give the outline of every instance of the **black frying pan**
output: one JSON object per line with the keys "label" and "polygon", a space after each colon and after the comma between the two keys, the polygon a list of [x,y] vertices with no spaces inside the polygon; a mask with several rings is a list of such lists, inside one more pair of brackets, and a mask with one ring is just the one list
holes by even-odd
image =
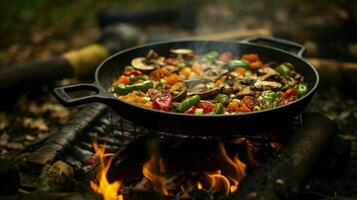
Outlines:
{"label": "black frying pan", "polygon": [[[174,41],[157,43],[144,45],[125,50],[117,53],[105,60],[97,69],[95,75],[95,82],[91,84],[80,84],[56,88],[54,91],[57,98],[64,106],[73,106],[93,102],[100,102],[106,104],[121,116],[131,121],[149,128],[181,134],[192,135],[209,135],[218,136],[242,133],[257,128],[283,123],[302,112],[311,99],[319,83],[319,77],[317,71],[309,64],[302,57],[306,50],[304,46],[289,41],[267,37],[258,37],[240,41]],[[245,53],[257,53],[263,62],[273,61],[280,62],[289,62],[293,64],[298,72],[305,76],[305,81],[309,86],[310,91],[303,97],[289,104],[275,108],[266,110],[244,113],[237,115],[204,115],[202,116],[179,113],[167,112],[139,107],[120,100],[107,91],[113,82],[123,70],[125,66],[130,65],[132,58],[146,55],[149,50],[153,49],[161,55],[168,55],[170,49],[176,48],[188,48],[192,49],[199,54],[214,50],[217,51],[230,51],[235,52],[236,56],[240,56]],[[83,90],[89,90],[96,93],[95,94],[78,98],[73,98],[68,95],[71,93]],[[261,42],[280,47],[280,48],[271,47],[264,44],[257,44]],[[296,50],[296,56],[286,50]]]}

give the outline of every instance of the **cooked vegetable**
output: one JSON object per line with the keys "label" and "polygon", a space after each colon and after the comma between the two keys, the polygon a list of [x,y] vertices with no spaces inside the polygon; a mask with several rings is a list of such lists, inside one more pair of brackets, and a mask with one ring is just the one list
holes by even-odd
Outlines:
{"label": "cooked vegetable", "polygon": [[243,60],[250,62],[255,62],[260,60],[258,54],[244,54],[242,57]]}
{"label": "cooked vegetable", "polygon": [[147,71],[151,71],[155,69],[156,68],[155,65],[151,64],[147,64],[147,59],[144,57],[139,57],[134,59],[133,59],[131,63],[131,64],[135,69],[140,70]]}
{"label": "cooked vegetable", "polygon": [[297,98],[297,90],[295,88],[291,88],[287,90],[283,93],[283,94],[280,100],[280,104],[283,105],[293,101]]}
{"label": "cooked vegetable", "polygon": [[269,109],[290,103],[302,97],[308,93],[309,89],[307,85],[303,80],[304,77],[296,71],[294,66],[290,63],[262,62],[259,55],[255,53],[244,54],[240,57],[236,56],[231,52],[227,51],[223,52],[213,51],[201,54],[197,54],[191,49],[186,49],[172,49],[170,56],[165,57],[161,56],[153,50],[149,51],[146,56],[133,58],[130,66],[125,67],[123,73],[118,75],[118,79],[114,81],[109,91],[115,94],[119,99],[138,106],[169,112],[175,112],[198,115],[221,114],[231,114]]}
{"label": "cooked vegetable", "polygon": [[197,108],[199,108],[203,109],[204,113],[209,113],[213,111],[215,105],[213,103],[207,102],[200,102],[199,104],[198,102]]}
{"label": "cooked vegetable", "polygon": [[270,90],[266,90],[268,91],[263,91],[261,97],[262,95],[262,99],[264,103],[270,104],[274,102],[276,100],[277,96],[275,92]]}
{"label": "cooked vegetable", "polygon": [[181,82],[177,82],[177,83],[173,85],[170,89],[170,91],[173,95],[174,102],[175,101],[180,101],[184,98],[186,97],[187,93],[187,87],[185,83]]}
{"label": "cooked vegetable", "polygon": [[215,98],[215,99],[218,103],[225,104],[229,101],[229,99],[228,95],[224,94],[218,94]]}
{"label": "cooked vegetable", "polygon": [[219,54],[219,53],[215,51],[212,51],[210,52],[205,55],[205,58],[211,61],[215,60],[217,58]]}
{"label": "cooked vegetable", "polygon": [[253,110],[259,103],[257,99],[251,96],[245,96],[242,100],[243,103],[251,110]]}
{"label": "cooked vegetable", "polygon": [[152,81],[148,80],[149,81],[144,81],[144,82],[132,85],[119,85],[114,87],[114,91],[119,94],[122,95],[124,95],[137,90],[145,92],[146,91],[154,86],[154,83]]}
{"label": "cooked vegetable", "polygon": [[191,107],[197,104],[200,100],[200,96],[199,95],[195,95],[191,97],[189,97],[183,101],[177,106],[176,110],[179,112],[183,112],[190,108]]}
{"label": "cooked vegetable", "polygon": [[130,80],[130,84],[132,84],[140,80],[147,80],[150,78],[146,75],[140,75],[136,76],[132,76],[128,79]]}
{"label": "cooked vegetable", "polygon": [[233,56],[232,52],[223,52],[218,58],[218,60],[223,62],[226,63],[230,61],[233,57]]}
{"label": "cooked vegetable", "polygon": [[304,95],[308,92],[308,88],[306,84],[302,83],[296,86],[298,96],[300,97]]}
{"label": "cooked vegetable", "polygon": [[157,94],[153,99],[153,108],[156,109],[160,110],[169,111],[172,109],[172,103],[173,99],[171,95],[172,94]]}
{"label": "cooked vegetable", "polygon": [[121,75],[118,80],[117,80],[112,84],[114,85],[118,85],[122,84],[127,85],[130,83],[130,78],[128,76],[122,75]]}
{"label": "cooked vegetable", "polygon": [[215,95],[219,93],[220,89],[216,87],[209,87],[208,84],[199,84],[195,86],[191,89],[188,89],[187,94],[187,95],[191,96],[192,95],[198,95],[202,98],[204,99]]}
{"label": "cooked vegetable", "polygon": [[213,110],[214,114],[219,114],[223,113],[224,107],[222,103],[217,103],[214,108],[214,112]]}
{"label": "cooked vegetable", "polygon": [[128,67],[125,67],[123,75],[128,76],[135,76],[142,75],[142,72],[134,69],[134,68],[130,66],[126,66]]}
{"label": "cooked vegetable", "polygon": [[286,77],[290,77],[292,76],[292,72],[290,68],[283,64],[279,65],[274,69],[282,75]]}
{"label": "cooked vegetable", "polygon": [[200,108],[196,108],[195,110],[195,114],[198,115],[203,115],[204,113],[204,109]]}
{"label": "cooked vegetable", "polygon": [[249,63],[245,61],[236,59],[235,60],[231,60],[228,65],[228,69],[229,71],[233,71],[237,69],[238,67],[242,67],[248,69],[249,69]]}
{"label": "cooked vegetable", "polygon": [[193,53],[194,52],[190,49],[173,49],[171,50],[170,51],[170,52],[175,54],[182,55],[192,55]]}

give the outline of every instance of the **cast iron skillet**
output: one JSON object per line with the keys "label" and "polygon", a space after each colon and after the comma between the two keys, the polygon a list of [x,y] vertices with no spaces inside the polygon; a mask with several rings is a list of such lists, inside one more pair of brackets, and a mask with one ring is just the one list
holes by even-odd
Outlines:
{"label": "cast iron skillet", "polygon": [[[152,129],[187,135],[201,135],[220,136],[236,134],[240,134],[253,129],[283,123],[287,120],[291,119],[301,113],[311,99],[319,83],[319,77],[317,71],[309,64],[302,57],[306,50],[304,46],[296,43],[280,39],[265,37],[258,37],[240,41],[187,41],[187,40],[163,42],[144,45],[125,50],[117,53],[105,60],[97,69],[95,73],[95,82],[91,84],[80,84],[56,88],[54,91],[57,98],[64,106],[73,106],[93,102],[100,102],[106,104],[121,116],[133,122]],[[238,115],[205,115],[201,116],[161,111],[139,107],[125,102],[118,99],[107,91],[113,82],[133,58],[146,55],[149,50],[153,49],[161,55],[167,55],[170,49],[176,48],[189,48],[200,54],[213,50],[218,51],[230,51],[239,56],[245,53],[257,53],[263,62],[273,61],[280,62],[289,62],[293,64],[298,72],[302,74],[305,78],[305,82],[309,85],[309,92],[303,97],[289,104],[271,109],[240,114]],[[73,92],[89,90],[96,94],[76,98],[72,98],[69,94]],[[296,55],[287,51],[296,50]],[[265,44],[273,45],[281,48],[272,47]]]}

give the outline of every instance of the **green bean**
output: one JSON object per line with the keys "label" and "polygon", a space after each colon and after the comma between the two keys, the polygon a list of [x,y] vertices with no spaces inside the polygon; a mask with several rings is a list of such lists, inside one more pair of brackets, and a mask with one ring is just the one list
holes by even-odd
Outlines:
{"label": "green bean", "polygon": [[189,97],[187,98],[178,105],[176,109],[179,112],[183,112],[190,108],[192,106],[196,104],[200,101],[200,97],[199,95],[195,95],[191,97]]}
{"label": "green bean", "polygon": [[144,80],[144,81],[149,79],[148,75],[139,75],[137,76],[130,76],[129,81],[130,79],[130,84],[132,84],[139,80]]}
{"label": "green bean", "polygon": [[225,104],[229,101],[229,99],[228,95],[222,94],[218,94],[215,98],[216,101],[220,103]]}
{"label": "green bean", "polygon": [[249,69],[249,63],[243,60],[235,59],[233,60],[231,60],[228,65],[228,69],[229,71],[233,71],[239,67],[242,67],[246,69]]}
{"label": "green bean", "polygon": [[213,113],[215,114],[219,114],[223,113],[223,109],[224,107],[222,103],[217,103],[214,108]]}
{"label": "green bean", "polygon": [[117,93],[121,95],[125,95],[131,92],[138,90],[145,92],[149,89],[154,87],[154,83],[152,81],[148,80],[149,81],[144,81],[144,82],[132,85],[119,85],[114,88],[114,91]]}

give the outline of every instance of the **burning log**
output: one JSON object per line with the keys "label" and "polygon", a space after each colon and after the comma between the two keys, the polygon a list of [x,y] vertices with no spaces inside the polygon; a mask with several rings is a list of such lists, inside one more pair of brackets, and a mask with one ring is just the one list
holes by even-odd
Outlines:
{"label": "burning log", "polygon": [[53,162],[55,158],[59,153],[64,151],[79,135],[85,134],[83,130],[98,119],[107,109],[107,107],[101,104],[95,103],[89,105],[85,107],[69,120],[68,123],[48,138],[46,140],[43,144],[32,153],[26,157],[26,162],[30,164],[40,165],[44,165]]}
{"label": "burning log", "polygon": [[287,199],[297,193],[303,182],[307,177],[318,160],[318,159],[326,149],[336,131],[336,126],[327,118],[318,114],[305,114],[303,117],[304,123],[297,133],[296,133],[290,138],[290,142],[283,147],[279,156],[269,162],[252,175],[255,178],[249,178],[244,182],[242,184],[238,193],[226,199]]}
{"label": "burning log", "polygon": [[[145,136],[138,139],[131,143],[121,151],[117,153],[108,172],[108,178],[110,182],[121,180],[124,184],[121,190],[125,196],[132,195],[135,191],[140,192],[154,191],[167,197],[171,196],[190,197],[193,195],[201,196],[199,190],[205,191],[206,196],[227,195],[235,192],[242,179],[246,174],[246,166],[245,161],[250,167],[258,164],[253,158],[250,162],[249,157],[253,155],[251,150],[253,143],[242,137],[230,139],[223,143],[216,139],[193,138],[185,139],[165,135],[164,137],[159,137]],[[243,158],[244,162],[239,159]],[[239,158],[237,153],[239,151]]]}

